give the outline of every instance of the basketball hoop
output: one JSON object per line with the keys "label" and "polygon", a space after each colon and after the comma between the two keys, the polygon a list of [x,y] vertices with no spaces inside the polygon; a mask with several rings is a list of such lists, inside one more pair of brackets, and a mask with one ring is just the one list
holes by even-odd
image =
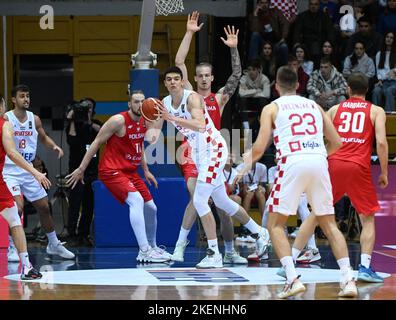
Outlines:
{"label": "basketball hoop", "polygon": [[183,4],[183,0],[156,0],[156,15],[162,15],[166,16],[170,14],[173,14],[178,12],[182,12],[184,9]]}

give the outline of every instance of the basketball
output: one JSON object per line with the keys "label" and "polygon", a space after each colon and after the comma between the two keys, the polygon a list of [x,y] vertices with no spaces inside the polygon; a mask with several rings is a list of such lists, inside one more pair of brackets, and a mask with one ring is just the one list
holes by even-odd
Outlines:
{"label": "basketball", "polygon": [[162,101],[156,98],[148,98],[143,101],[141,109],[141,114],[145,120],[150,121],[155,121],[159,119],[161,117],[156,114],[158,114],[158,110],[156,109],[156,105],[162,105]]}

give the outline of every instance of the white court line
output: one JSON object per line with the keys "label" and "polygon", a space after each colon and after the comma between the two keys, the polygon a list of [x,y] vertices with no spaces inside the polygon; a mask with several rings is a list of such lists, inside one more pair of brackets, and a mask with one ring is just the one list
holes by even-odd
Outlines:
{"label": "white court line", "polygon": [[396,245],[383,245],[383,247],[385,247],[396,250]]}
{"label": "white court line", "polygon": [[[233,277],[227,279],[228,281],[219,280],[218,278],[223,278],[218,273],[213,275],[215,282],[199,282],[190,275],[198,272],[196,268],[168,268],[144,268],[82,270],[59,271],[43,272],[43,279],[28,281],[37,283],[52,284],[88,285],[138,286],[140,285],[151,286],[167,286],[171,285],[192,286],[231,285],[275,285],[284,283],[284,279],[276,275],[278,268],[256,268],[252,267],[248,268],[239,267],[233,268],[225,268],[217,270],[210,270],[207,274],[210,281],[210,273],[216,272],[229,271],[233,273],[240,280],[243,278],[248,280],[244,282],[236,281],[232,281]],[[337,269],[327,269],[297,268],[297,273],[301,275],[301,281],[304,283],[330,283],[339,282],[341,272]],[[175,272],[178,272],[177,276],[184,279],[176,279],[161,281],[149,272],[158,272],[161,274],[169,273],[170,277]],[[16,281],[20,281],[20,274],[15,274],[4,277],[6,279]],[[386,278],[391,274],[378,272],[380,276]],[[356,278],[358,271],[354,271]],[[199,270],[200,274],[206,271]],[[187,278],[191,280],[184,280]]]}

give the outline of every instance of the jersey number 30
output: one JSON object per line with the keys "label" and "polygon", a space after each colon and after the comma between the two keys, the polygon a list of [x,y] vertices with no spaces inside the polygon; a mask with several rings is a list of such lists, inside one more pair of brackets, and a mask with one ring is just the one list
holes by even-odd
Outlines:
{"label": "jersey number 30", "polygon": [[365,117],[365,113],[363,112],[357,112],[353,114],[349,112],[341,112],[340,117],[341,122],[342,120],[342,124],[338,126],[338,132],[345,132],[362,133],[364,129]]}

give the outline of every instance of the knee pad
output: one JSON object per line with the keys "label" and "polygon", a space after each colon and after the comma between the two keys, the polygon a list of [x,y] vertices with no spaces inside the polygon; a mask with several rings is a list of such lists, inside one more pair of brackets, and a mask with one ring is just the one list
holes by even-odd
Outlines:
{"label": "knee pad", "polygon": [[16,204],[14,207],[10,208],[5,208],[1,213],[1,214],[8,223],[9,227],[12,228],[18,226],[22,226],[22,224],[20,218],[18,214],[18,210],[16,206]]}
{"label": "knee pad", "polygon": [[211,212],[211,210],[208,204],[208,199],[205,199],[202,197],[197,193],[195,193],[193,199],[193,204],[200,218],[201,217],[205,215],[210,212]]}

